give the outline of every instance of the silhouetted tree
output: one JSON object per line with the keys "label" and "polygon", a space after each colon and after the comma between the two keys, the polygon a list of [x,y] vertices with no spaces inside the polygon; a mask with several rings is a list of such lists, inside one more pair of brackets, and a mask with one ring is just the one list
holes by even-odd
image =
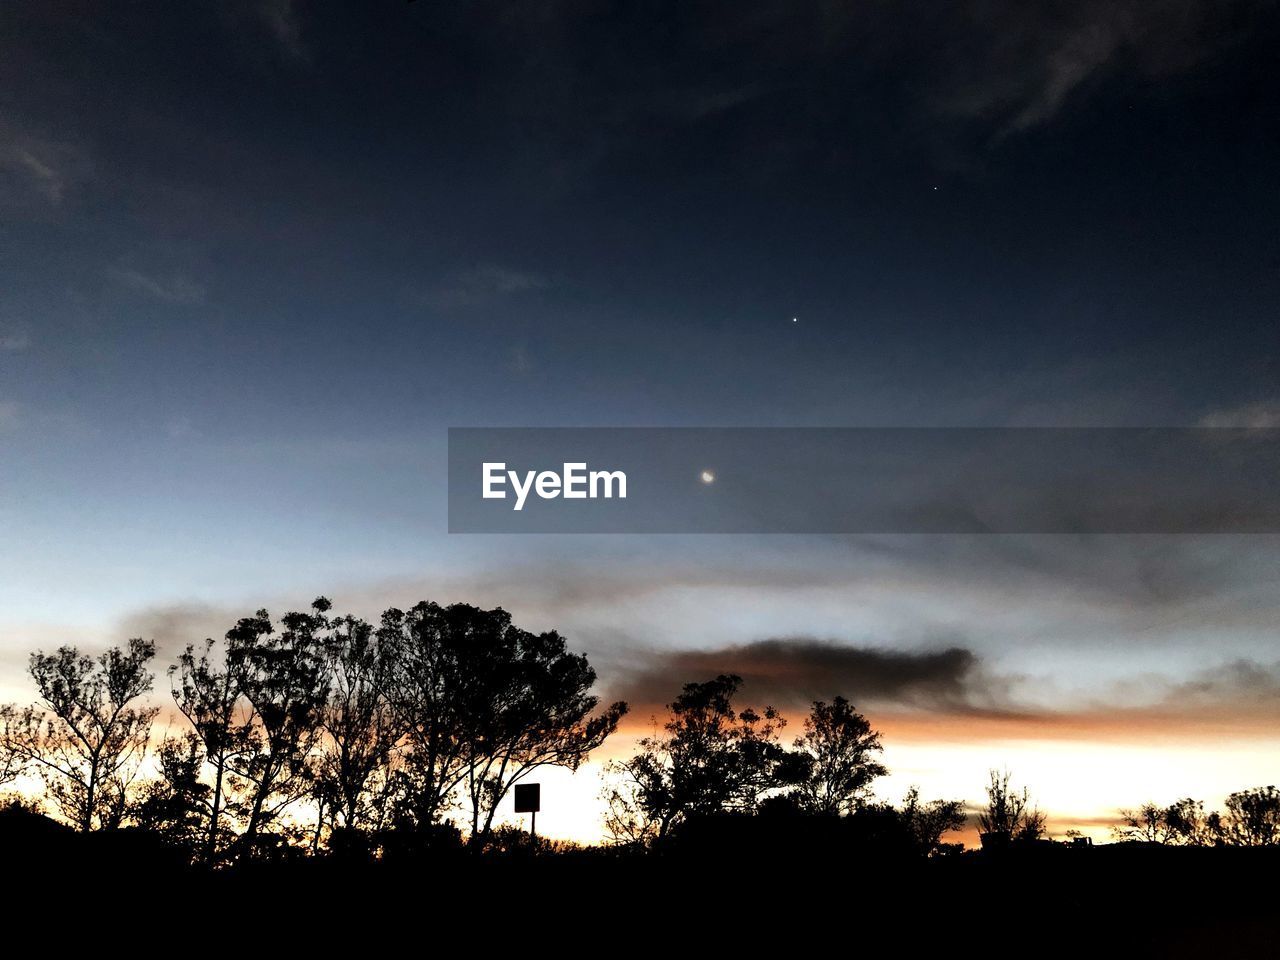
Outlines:
{"label": "silhouetted tree", "polygon": [[980,831],[996,843],[1028,842],[1040,839],[1044,836],[1045,816],[1031,804],[1029,792],[1025,787],[1019,794],[1011,787],[1011,773],[992,769],[989,773],[989,783],[987,787],[987,806],[979,815]]}
{"label": "silhouetted tree", "polygon": [[1205,813],[1203,803],[1190,798],[1183,798],[1166,808],[1164,815],[1170,842],[1183,845],[1203,846],[1214,843],[1214,832],[1209,818]]}
{"label": "silhouetted tree", "polygon": [[203,808],[205,815],[205,826],[200,847],[205,862],[215,862],[231,837],[227,814],[236,812],[236,799],[233,795],[235,762],[253,750],[252,739],[253,717],[242,705],[241,670],[223,663],[221,667],[212,659],[214,644],[209,638],[198,655],[194,646],[189,645],[169,671],[173,698],[179,710],[190,723],[203,751],[203,758],[209,769],[212,782],[206,794],[198,777],[194,781],[184,778],[168,781],[170,791],[190,787],[192,791],[178,806]]}
{"label": "silhouetted tree", "polygon": [[779,789],[797,785],[800,773],[778,742],[778,734],[786,721],[770,707],[760,714],[748,708],[736,713],[731,702],[742,681],[738,676],[722,675],[708,682],[687,684],[669,708],[672,716],[664,728],[666,736],[653,736],[640,741],[641,752],[625,762],[611,764],[610,769],[617,781],[608,798],[610,828],[620,841],[632,837],[661,839],[686,818],[730,812],[754,812],[763,797]]}
{"label": "silhouetted tree", "polygon": [[201,779],[206,757],[204,745],[196,734],[189,732],[179,738],[166,738],[155,752],[161,778],[146,785],[140,800],[135,806],[132,818],[139,828],[155,833],[173,845],[189,852],[199,851],[207,838],[211,787]]}
{"label": "silhouetted tree", "polygon": [[454,794],[470,769],[467,728],[472,722],[465,703],[476,696],[467,689],[472,682],[466,663],[466,647],[472,637],[485,631],[492,615],[462,604],[446,608],[424,600],[406,612],[391,608],[383,614],[377,640],[390,656],[385,690],[388,706],[402,734],[405,748],[395,779],[402,818],[422,829],[434,825],[453,802]]}
{"label": "silhouetted tree", "polygon": [[600,799],[604,805],[603,824],[610,843],[618,847],[641,849],[649,847],[658,839],[663,826],[662,821],[651,813],[645,802],[645,788],[630,771],[630,766],[635,763],[634,759],[629,762],[610,761],[605,768],[607,776],[600,794]]}
{"label": "silhouetted tree", "polygon": [[1274,786],[1265,786],[1233,793],[1227,797],[1224,812],[1218,822],[1218,831],[1225,842],[1233,845],[1255,847],[1280,845],[1280,791]]}
{"label": "silhouetted tree", "polygon": [[318,716],[324,732],[317,769],[317,800],[321,821],[344,830],[374,829],[384,822],[391,784],[391,761],[401,730],[387,702],[386,693],[391,672],[387,650],[367,622],[349,616],[335,620],[321,647],[329,695]]}
{"label": "silhouetted tree", "polygon": [[157,709],[134,707],[134,702],[151,688],[152,676],[147,667],[154,654],[154,643],[132,638],[124,648],[112,648],[94,659],[67,645],[50,654],[35,652],[30,657],[29,670],[45,706],[10,712],[3,726],[5,750],[38,772],[46,784],[46,794],[67,820],[83,831],[118,827],[127,813],[130,789],[146,751],[150,727]]}
{"label": "silhouetted tree", "polygon": [[1148,801],[1135,810],[1119,810],[1121,823],[1114,827],[1112,831],[1114,838],[1123,841],[1165,844],[1170,842],[1176,837],[1176,832],[1170,824],[1169,813],[1170,809]]}
{"label": "silhouetted tree", "polygon": [[947,833],[962,828],[966,821],[962,801],[937,799],[921,803],[918,787],[913,786],[908,791],[898,813],[918,853],[923,856],[930,856],[942,850],[941,838]]}
{"label": "silhouetted tree", "polygon": [[869,796],[871,782],[887,773],[886,768],[873,757],[883,750],[879,735],[845,698],[837,697],[830,703],[816,701],[804,723],[805,734],[794,741],[794,745],[805,766],[805,776],[795,792],[805,809],[818,814],[833,815],[850,813]]}
{"label": "silhouetted tree", "polygon": [[1221,816],[1216,814],[1206,816],[1202,802],[1188,798],[1183,798],[1165,807],[1154,803],[1145,803],[1136,810],[1120,810],[1121,823],[1111,830],[1117,840],[1164,844],[1202,846],[1221,841]]}
{"label": "silhouetted tree", "polygon": [[245,736],[247,749],[229,758],[233,771],[252,784],[245,825],[237,842],[240,858],[250,855],[264,822],[274,820],[281,810],[309,792],[312,784],[311,756],[319,734],[319,713],[327,698],[321,635],[328,625],[329,600],[318,597],[309,613],[291,612],[281,617],[282,630],[277,634],[266,610],[260,610],[255,617],[241,619],[227,635],[227,662],[252,710],[252,724]]}
{"label": "silhouetted tree", "polygon": [[494,610],[487,618],[489,629],[473,634],[464,659],[467,665],[466,706],[471,722],[464,729],[469,767],[465,781],[472,812],[471,833],[473,842],[482,844],[491,831],[497,807],[513,785],[541,766],[560,766],[574,771],[615,729],[628,707],[620,701],[593,717],[599,700],[589,692],[597,677],[585,656],[568,652],[563,638],[554,631],[535,635],[512,625],[504,611]]}
{"label": "silhouetted tree", "polygon": [[26,770],[28,765],[23,752],[15,748],[13,738],[17,736],[22,720],[20,712],[12,704],[2,704],[0,708],[0,788],[18,779]]}

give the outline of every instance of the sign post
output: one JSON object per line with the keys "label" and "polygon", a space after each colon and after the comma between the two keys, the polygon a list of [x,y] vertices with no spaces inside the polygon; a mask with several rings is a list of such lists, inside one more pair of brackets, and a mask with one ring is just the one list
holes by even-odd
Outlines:
{"label": "sign post", "polygon": [[531,813],[531,836],[536,839],[536,814],[540,808],[540,783],[518,784],[514,786],[514,804],[516,813]]}

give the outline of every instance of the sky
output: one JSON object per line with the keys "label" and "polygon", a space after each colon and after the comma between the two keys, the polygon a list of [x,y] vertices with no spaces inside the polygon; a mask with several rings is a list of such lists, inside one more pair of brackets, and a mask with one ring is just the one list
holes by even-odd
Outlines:
{"label": "sky", "polygon": [[[561,630],[597,665],[602,695],[631,699],[633,723],[608,749],[621,752],[684,683],[731,669],[745,676],[744,698],[799,715],[811,698],[847,694],[885,733],[889,799],[909,786],[977,802],[989,767],[1008,765],[1050,812],[1050,829],[1105,829],[1118,807],[1274,783],[1280,750],[1280,540],[1273,536],[466,536],[446,533],[446,428],[478,426],[1280,426],[1280,118],[1273,98],[1280,5],[1246,0],[866,2],[472,3],[67,3],[0,6],[0,699],[27,700],[26,653],[70,642],[94,649],[139,634],[157,639],[161,659],[262,606],[283,613],[323,594],[365,617],[424,598],[504,606],[526,627]],[[599,784],[591,770],[554,781],[540,828],[590,838]]]}

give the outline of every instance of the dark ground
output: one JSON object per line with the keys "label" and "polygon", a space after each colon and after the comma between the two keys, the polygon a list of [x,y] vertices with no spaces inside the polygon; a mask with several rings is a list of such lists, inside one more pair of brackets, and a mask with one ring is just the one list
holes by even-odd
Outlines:
{"label": "dark ground", "polygon": [[[10,885],[2,946],[12,946],[25,926],[52,932],[57,944],[69,947],[81,938],[116,948],[160,944],[166,952],[278,953],[281,949],[371,953],[408,949],[414,954],[539,952],[741,955],[978,952],[995,956],[1081,955],[1175,957],[1280,957],[1280,849],[1221,849],[1102,845],[1084,850],[1051,845],[994,855],[975,852],[923,860],[801,841],[787,850],[775,842],[725,849],[709,844],[664,855],[628,855],[590,851],[477,857],[456,849],[373,863],[327,857],[243,866],[214,873],[187,867],[153,837],[131,834],[79,836],[45,822],[0,831],[0,862]],[[50,925],[46,916],[69,918],[62,926]]]}

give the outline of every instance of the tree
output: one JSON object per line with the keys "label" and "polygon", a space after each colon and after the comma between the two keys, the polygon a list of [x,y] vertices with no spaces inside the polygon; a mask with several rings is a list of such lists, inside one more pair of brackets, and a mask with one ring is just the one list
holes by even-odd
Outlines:
{"label": "tree", "polygon": [[879,733],[871,729],[869,722],[842,697],[837,697],[830,703],[816,701],[804,723],[805,734],[793,742],[800,756],[805,758],[806,775],[795,791],[804,808],[817,814],[834,815],[850,813],[865,801],[869,794],[872,781],[887,774],[886,768],[873,757],[882,750]]}
{"label": "tree", "polygon": [[9,713],[3,725],[4,751],[38,771],[46,784],[46,794],[65,818],[82,831],[119,827],[127,814],[130,790],[146,751],[151,723],[158,709],[135,707],[133,702],[150,690],[153,678],[147,667],[155,652],[154,643],[135,637],[123,647],[113,647],[94,659],[67,645],[52,654],[32,653],[28,668],[44,704]]}
{"label": "tree", "polygon": [[1011,787],[1011,773],[992,769],[989,773],[989,783],[986,789],[988,799],[986,809],[979,814],[979,823],[985,842],[1003,843],[1014,842],[1031,842],[1043,837],[1045,829],[1045,816],[1031,804],[1029,792],[1025,787],[1019,794]]}
{"label": "tree", "polygon": [[18,729],[22,722],[20,713],[12,704],[2,704],[0,708],[0,788],[18,779],[26,770],[28,765],[24,753],[17,748],[13,741],[18,733]]}
{"label": "tree", "polygon": [[1183,845],[1204,846],[1214,842],[1213,829],[1209,818],[1205,813],[1203,803],[1189,798],[1183,798],[1166,808],[1164,816],[1169,834],[1169,842]]}
{"label": "tree", "polygon": [[646,849],[658,840],[666,828],[659,817],[655,817],[646,803],[645,789],[630,769],[635,759],[629,762],[610,761],[606,766],[607,777],[600,793],[600,799],[604,805],[603,824],[610,843],[617,848]]}
{"label": "tree", "polygon": [[205,862],[214,863],[229,841],[228,814],[235,803],[231,795],[231,777],[237,761],[251,750],[252,716],[241,710],[242,689],[239,670],[224,663],[221,668],[212,660],[214,642],[208,638],[198,656],[194,645],[189,645],[169,671],[173,698],[179,710],[193,727],[193,734],[203,750],[203,759],[211,771],[212,785],[206,794],[198,778],[167,778],[171,790],[189,789],[189,794],[180,804],[199,806],[204,810],[205,826],[200,844]]}
{"label": "tree", "polygon": [[918,787],[912,786],[907,793],[898,814],[918,853],[923,856],[932,856],[942,849],[941,839],[946,833],[962,828],[966,821],[962,801],[937,799],[926,802],[920,802]]}
{"label": "tree", "polygon": [[313,772],[310,761],[319,732],[318,715],[328,698],[320,634],[329,625],[325,614],[331,603],[321,596],[313,604],[311,613],[289,612],[281,620],[282,630],[277,634],[266,609],[240,621],[227,635],[227,662],[252,710],[251,725],[245,735],[246,749],[229,759],[233,772],[251,784],[245,827],[238,841],[238,857],[250,857],[264,823],[275,819],[281,810],[310,792]]}
{"label": "tree", "polygon": [[200,779],[205,763],[205,746],[196,734],[189,732],[179,738],[166,738],[155,752],[161,778],[146,785],[141,800],[135,806],[133,818],[139,828],[155,833],[174,846],[187,851],[197,851],[206,840],[208,830],[211,788]]}
{"label": "tree", "polygon": [[1221,816],[1219,830],[1225,842],[1233,845],[1256,847],[1280,845],[1280,791],[1274,786],[1265,786],[1237,792],[1228,796],[1225,802],[1225,811]]}
{"label": "tree", "polygon": [[1202,802],[1189,798],[1184,798],[1164,807],[1154,803],[1145,803],[1136,810],[1120,810],[1121,823],[1114,827],[1112,833],[1117,840],[1164,844],[1200,846],[1215,843],[1222,830],[1214,825],[1221,823],[1220,815],[1213,814],[1206,816]]}
{"label": "tree", "polygon": [[1112,829],[1113,836],[1118,840],[1122,841],[1164,844],[1170,842],[1178,835],[1170,823],[1169,815],[1171,808],[1150,802],[1142,804],[1137,810],[1119,810],[1121,823]]}
{"label": "tree", "polygon": [[353,831],[379,826],[384,819],[391,783],[390,765],[401,731],[386,696],[391,670],[388,648],[367,622],[349,616],[335,620],[321,647],[329,696],[319,713],[319,723],[324,732],[317,769],[317,798],[320,820],[336,828]]}
{"label": "tree", "polygon": [[597,676],[585,656],[568,652],[564,638],[555,631],[537,634],[514,627],[505,611],[499,609],[480,613],[487,628],[473,633],[464,656],[467,694],[464,700],[471,723],[464,728],[468,762],[466,785],[472,811],[472,842],[482,844],[491,832],[496,809],[511,787],[541,766],[557,766],[575,770],[615,730],[628,705],[618,701],[594,716],[600,698],[589,694]]}
{"label": "tree", "polygon": [[672,716],[664,727],[665,735],[646,738],[640,742],[641,751],[629,760],[609,766],[617,783],[606,800],[620,840],[631,834],[655,841],[665,838],[675,826],[690,818],[729,812],[753,812],[765,796],[798,783],[800,774],[777,739],[785,720],[769,707],[760,714],[748,708],[736,713],[731,702],[740,687],[741,677],[722,674],[710,682],[685,684],[683,691],[669,706]]}
{"label": "tree", "polygon": [[377,639],[389,657],[385,688],[387,705],[404,739],[403,763],[394,777],[402,820],[422,829],[435,825],[450,806],[455,793],[471,766],[465,731],[470,721],[463,697],[468,678],[464,662],[466,643],[482,627],[480,611],[462,605],[446,608],[424,600],[406,612],[392,608],[383,613]]}

